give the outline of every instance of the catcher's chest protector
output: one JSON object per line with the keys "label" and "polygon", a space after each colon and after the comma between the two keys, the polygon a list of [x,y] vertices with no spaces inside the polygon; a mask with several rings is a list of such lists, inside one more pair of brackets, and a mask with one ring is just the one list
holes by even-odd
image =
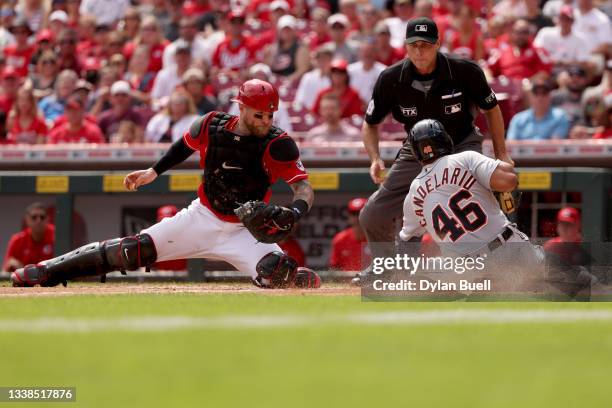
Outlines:
{"label": "catcher's chest protector", "polygon": [[207,197],[213,208],[223,214],[234,214],[233,210],[241,204],[251,200],[262,200],[270,185],[269,179],[262,165],[262,158],[268,144],[275,138],[285,132],[273,126],[265,137],[246,136],[238,135],[224,128],[227,123],[233,116],[225,113],[219,112],[210,120],[208,128],[208,144],[206,156],[204,175],[204,189]]}

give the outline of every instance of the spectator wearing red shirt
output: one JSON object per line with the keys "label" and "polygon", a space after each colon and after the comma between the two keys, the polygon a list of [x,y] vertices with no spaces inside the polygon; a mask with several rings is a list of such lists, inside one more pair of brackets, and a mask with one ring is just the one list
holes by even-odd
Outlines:
{"label": "spectator wearing red shirt", "polygon": [[148,63],[147,72],[152,72],[156,73],[162,69],[163,65],[163,57],[164,51],[169,42],[163,36],[160,25],[156,17],[151,15],[144,18],[140,30],[138,37],[133,41],[129,42],[124,46],[123,53],[126,59],[130,60],[132,57],[136,48],[141,45],[145,45],[148,49]]}
{"label": "spectator wearing red shirt", "polygon": [[209,4],[209,0],[186,0],[183,4],[181,11],[183,15],[190,17],[199,17],[211,11],[212,11],[211,5]]}
{"label": "spectator wearing red shirt", "polygon": [[313,10],[310,25],[310,29],[305,38],[306,42],[311,50],[315,51],[322,45],[331,41],[330,28],[327,22],[330,15],[329,11],[324,8],[318,7]]}
{"label": "spectator wearing red shirt", "polygon": [[390,66],[401,60],[405,57],[405,51],[402,49],[392,47],[390,41],[391,35],[387,22],[381,21],[376,24],[375,31],[376,51],[377,55],[376,57],[377,61],[385,65]]}
{"label": "spectator wearing red shirt", "polygon": [[46,208],[42,203],[33,203],[27,207],[25,218],[26,229],[15,234],[10,238],[4,259],[2,270],[10,272],[29,264],[36,264],[51,257],[54,251],[55,231],[54,226],[48,223]]}
{"label": "spectator wearing red shirt", "polygon": [[15,103],[9,114],[7,125],[8,133],[7,138],[10,143],[21,144],[35,144],[44,143],[48,130],[46,125],[44,119],[39,116],[36,102],[32,88],[28,87],[22,87],[18,90]]}
{"label": "spectator wearing red shirt", "polygon": [[237,72],[248,68],[254,58],[253,38],[245,36],[245,15],[240,11],[234,11],[229,14],[230,27],[226,39],[221,42],[217,47],[212,58],[212,64],[216,71],[215,73],[221,71],[235,74]]}
{"label": "spectator wearing red shirt", "polygon": [[330,268],[348,272],[352,272],[361,270],[363,266],[369,263],[369,255],[363,251],[367,251],[367,240],[359,222],[359,213],[367,201],[367,198],[356,198],[348,202],[347,210],[350,227],[336,234],[332,240],[330,259],[329,266]]}
{"label": "spectator wearing red shirt", "polygon": [[539,73],[551,74],[552,64],[545,50],[533,46],[530,39],[532,33],[530,24],[525,19],[520,19],[514,23],[510,37],[509,42],[500,44],[498,50],[492,51],[488,61],[488,66],[493,76],[497,77],[501,75],[512,79],[521,80],[526,78],[530,78]]}
{"label": "spectator wearing red shirt", "polygon": [[547,258],[547,265],[552,266],[562,266],[562,271],[568,266],[588,266],[591,259],[589,254],[582,248],[581,223],[581,218],[578,210],[571,207],[567,207],[560,209],[557,215],[557,237],[551,239],[544,244],[544,248]]}
{"label": "spectator wearing red shirt", "polygon": [[[187,259],[176,259],[178,260],[161,261],[153,264],[153,268],[157,270],[178,271],[183,271],[187,270]],[[165,205],[158,208],[157,213],[157,223],[161,222],[163,219],[168,218],[174,217],[178,212],[177,206],[172,205]]]}
{"label": "spectator wearing red shirt", "polygon": [[58,126],[51,131],[47,142],[51,144],[72,143],[105,143],[104,137],[99,127],[95,124],[85,119],[84,103],[81,99],[75,96],[71,96],[66,103],[65,108],[65,113],[67,122]]}
{"label": "spectator wearing red shirt", "polygon": [[463,4],[460,8],[457,17],[457,29],[449,33],[446,46],[450,53],[457,55],[463,58],[472,60],[478,62],[484,58],[484,48],[482,34],[476,22],[477,15],[475,10],[467,4]]}
{"label": "spectator wearing red shirt", "polygon": [[16,98],[16,95],[20,85],[20,78],[16,71],[13,67],[7,66],[2,71],[0,86],[1,87],[0,100],[0,112],[4,113],[6,118],[11,109]]}
{"label": "spectator wearing red shirt", "polygon": [[31,58],[34,52],[34,47],[28,44],[28,38],[32,33],[27,22],[24,18],[18,17],[14,21],[10,28],[10,32],[15,36],[15,43],[4,48],[3,52],[4,54],[7,66],[12,66],[21,78],[28,76],[28,70]]}
{"label": "spectator wearing red shirt", "polygon": [[347,69],[348,65],[346,61],[341,59],[332,61],[331,68],[331,87],[324,89],[318,94],[313,107],[313,112],[318,113],[321,99],[324,95],[331,94],[337,96],[340,102],[342,113],[342,118],[347,118],[353,115],[363,115],[363,104],[358,93],[349,86],[349,77]]}
{"label": "spectator wearing red shirt", "polygon": [[[269,13],[266,9],[266,16],[265,20],[261,20],[270,28],[262,32],[257,34],[254,39],[256,43],[255,49],[262,50],[269,45],[276,41],[278,32],[277,28],[280,18],[289,14],[290,10],[287,2],[283,0],[274,0],[269,5]],[[255,2],[251,2],[247,7],[246,11],[249,16],[254,15],[250,10]],[[267,8],[268,4],[260,4]],[[257,60],[261,59],[260,56],[256,55]]]}

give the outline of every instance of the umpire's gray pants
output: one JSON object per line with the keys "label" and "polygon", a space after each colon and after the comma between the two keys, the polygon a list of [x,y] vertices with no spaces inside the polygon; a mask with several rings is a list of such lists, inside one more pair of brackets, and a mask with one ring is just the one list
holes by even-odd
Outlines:
{"label": "umpire's gray pants", "polygon": [[[403,202],[415,177],[420,173],[422,166],[413,156],[408,141],[406,141],[389,171],[383,183],[379,186],[378,190],[371,195],[360,214],[360,222],[369,244],[372,257],[378,257],[393,256],[395,252],[395,240],[400,228],[398,223],[402,221]],[[455,146],[455,152],[472,151],[482,152],[482,146],[483,136],[478,130],[474,130],[467,138]]]}

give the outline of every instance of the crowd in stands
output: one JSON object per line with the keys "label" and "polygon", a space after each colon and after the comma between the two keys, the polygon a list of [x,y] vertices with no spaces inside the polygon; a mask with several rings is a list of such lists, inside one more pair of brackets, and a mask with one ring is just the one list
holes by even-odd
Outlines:
{"label": "crowd in stands", "polygon": [[[473,60],[483,67],[499,99],[508,128],[508,140],[526,140],[611,138],[612,134],[612,37],[610,1],[593,0],[166,0],[2,0],[0,14],[0,144],[117,143],[171,142],[178,139],[196,117],[212,110],[232,110],[231,100],[243,80],[256,77],[268,80],[278,87],[283,102],[274,123],[306,142],[360,141],[359,129],[374,83],[383,68],[403,60],[406,23],[416,16],[432,17],[439,28],[442,51]],[[403,138],[403,127],[389,118],[383,127],[384,137]]]}

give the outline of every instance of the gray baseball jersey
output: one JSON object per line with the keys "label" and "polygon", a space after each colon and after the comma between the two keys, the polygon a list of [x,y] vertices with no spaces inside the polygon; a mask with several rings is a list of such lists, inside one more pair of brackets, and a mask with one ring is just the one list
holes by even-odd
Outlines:
{"label": "gray baseball jersey", "polygon": [[404,201],[403,214],[403,226],[399,237],[405,241],[428,232],[437,243],[452,248],[453,253],[470,254],[485,246],[499,235],[510,223],[502,211],[490,188],[490,178],[500,162],[473,151],[466,151],[461,153],[445,156],[430,164],[426,165],[412,183],[409,192]]}

